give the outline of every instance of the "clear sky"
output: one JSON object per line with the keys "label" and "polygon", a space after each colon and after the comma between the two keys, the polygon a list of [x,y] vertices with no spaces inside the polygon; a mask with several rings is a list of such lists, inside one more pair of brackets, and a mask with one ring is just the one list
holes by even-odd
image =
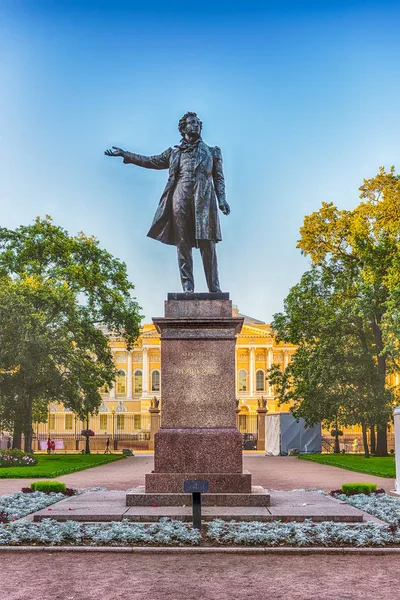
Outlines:
{"label": "clear sky", "polygon": [[[167,178],[167,171],[151,171],[123,164],[120,158],[105,158],[103,149],[115,145],[144,154],[156,154],[179,142],[177,120],[188,110],[197,112],[203,122],[204,142],[222,147],[230,216],[220,215],[224,241],[217,246],[222,290],[228,291],[241,312],[269,322],[274,312],[281,310],[284,297],[309,265],[296,246],[304,215],[318,209],[323,201],[331,201],[343,208],[355,207],[362,178],[374,176],[380,166],[400,165],[400,2],[396,0],[245,1],[153,2],[0,0],[0,224],[12,228],[47,214],[72,234],[82,230],[99,238],[101,245],[125,262],[146,319],[163,314],[163,302],[169,291],[180,291],[175,249],[146,237]],[[195,269],[197,291],[207,291],[197,250]]]}

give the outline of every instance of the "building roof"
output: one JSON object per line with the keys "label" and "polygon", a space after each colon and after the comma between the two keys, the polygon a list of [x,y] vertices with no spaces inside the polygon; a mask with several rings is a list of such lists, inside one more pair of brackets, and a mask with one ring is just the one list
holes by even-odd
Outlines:
{"label": "building roof", "polygon": [[238,313],[238,317],[244,318],[244,323],[253,324],[265,324],[265,322],[254,318],[250,316],[245,315],[241,313]]}

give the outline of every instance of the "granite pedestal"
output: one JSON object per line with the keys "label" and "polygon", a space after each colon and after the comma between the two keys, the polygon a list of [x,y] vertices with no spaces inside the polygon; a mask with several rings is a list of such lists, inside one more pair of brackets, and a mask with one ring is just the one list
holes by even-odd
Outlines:
{"label": "granite pedestal", "polygon": [[[251,474],[243,471],[242,456],[242,437],[236,426],[235,371],[235,352],[236,336],[241,330],[243,319],[232,316],[232,305],[228,294],[183,294],[169,294],[165,306],[165,317],[152,319],[161,336],[162,402],[161,427],[154,437],[154,472],[146,475],[144,494],[151,494],[157,504],[156,494],[160,494],[159,502],[165,502],[165,494],[182,494],[184,479],[208,479],[210,495],[222,494],[215,504],[222,505],[232,502],[232,494],[239,495],[247,494],[246,505],[251,505],[251,497],[257,506],[261,497],[252,494]],[[127,494],[127,505],[139,504],[138,494],[134,498]],[[268,505],[269,494],[262,494],[262,503]]]}

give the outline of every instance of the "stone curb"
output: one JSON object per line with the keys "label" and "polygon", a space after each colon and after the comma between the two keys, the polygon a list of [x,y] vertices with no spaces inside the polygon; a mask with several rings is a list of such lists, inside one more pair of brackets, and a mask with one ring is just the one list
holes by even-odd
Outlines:
{"label": "stone curb", "polygon": [[375,548],[339,547],[309,547],[305,548],[289,547],[263,547],[259,548],[255,547],[139,547],[128,547],[82,546],[0,546],[0,552],[73,552],[92,553],[90,552],[111,553],[159,554],[234,554],[301,555],[344,555],[348,554],[367,555],[377,555],[400,554],[400,547]]}

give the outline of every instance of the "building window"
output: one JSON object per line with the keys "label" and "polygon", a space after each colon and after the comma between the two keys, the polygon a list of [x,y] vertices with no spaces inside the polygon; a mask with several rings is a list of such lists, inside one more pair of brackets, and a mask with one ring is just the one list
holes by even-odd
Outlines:
{"label": "building window", "polygon": [[143,379],[141,370],[135,370],[134,375],[134,395],[139,396],[142,394],[142,379]]}
{"label": "building window", "polygon": [[65,430],[72,430],[73,428],[73,414],[66,414],[65,417]]}
{"label": "building window", "polygon": [[265,391],[265,378],[264,371],[262,370],[257,370],[256,375],[256,391]]}
{"label": "building window", "polygon": [[134,429],[136,430],[141,429],[141,415],[139,414],[135,414],[134,417]]}
{"label": "building window", "polygon": [[241,392],[247,392],[247,374],[246,370],[243,369],[239,371],[238,378],[238,391]]}
{"label": "building window", "polygon": [[123,370],[119,370],[117,376],[117,395],[121,396],[125,396],[126,394],[126,376],[124,371]]}
{"label": "building window", "polygon": [[159,392],[160,390],[160,372],[157,370],[153,370],[151,376],[151,391],[154,392]]}
{"label": "building window", "polygon": [[117,430],[120,430],[124,429],[125,423],[125,415],[123,414],[117,414]]}
{"label": "building window", "polygon": [[100,414],[100,429],[105,430],[107,430],[107,414]]}
{"label": "building window", "polygon": [[55,414],[50,414],[49,417],[49,429],[51,430],[55,430]]}

